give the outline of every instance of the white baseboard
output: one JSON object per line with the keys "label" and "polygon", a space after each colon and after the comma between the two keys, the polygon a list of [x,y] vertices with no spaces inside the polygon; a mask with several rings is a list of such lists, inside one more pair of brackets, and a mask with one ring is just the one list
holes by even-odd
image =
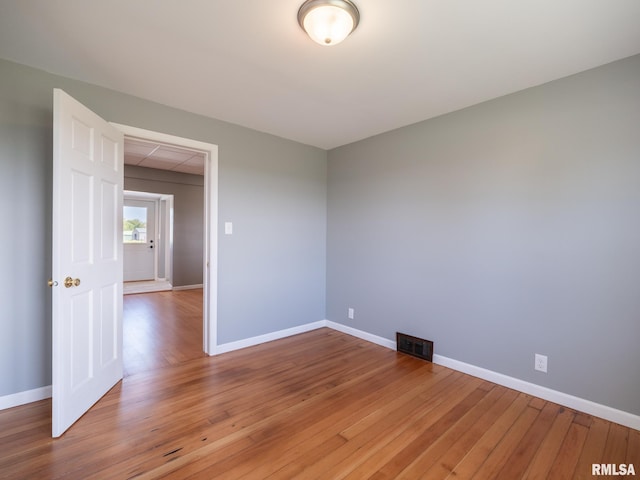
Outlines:
{"label": "white baseboard", "polygon": [[183,290],[198,289],[203,288],[203,284],[196,284],[192,285],[178,286],[173,286],[173,290],[175,291],[179,290]]}
{"label": "white baseboard", "polygon": [[123,287],[123,293],[124,295],[145,293],[149,293],[167,291],[171,291],[173,288],[171,284],[167,281],[142,281],[138,282],[124,282]]}
{"label": "white baseboard", "polygon": [[440,365],[525,393],[576,410],[598,417],[635,429],[640,431],[640,416],[639,416],[588,400],[551,389],[499,373],[442,356],[434,354],[433,362]]}
{"label": "white baseboard", "polygon": [[302,333],[321,328],[326,326],[326,321],[322,320],[317,322],[294,327],[283,330],[228,343],[217,345],[213,354],[216,355],[256,345]]}
{"label": "white baseboard", "polygon": [[326,320],[326,327],[342,332],[384,347],[395,350],[396,348],[396,343],[391,340],[359,330],[353,328],[342,324]]}
{"label": "white baseboard", "polygon": [[46,386],[31,390],[20,392],[13,394],[0,397],[0,410],[11,408],[33,402],[45,399],[50,398],[52,393],[52,386]]}
{"label": "white baseboard", "polygon": [[[455,370],[549,401],[635,429],[640,431],[640,416],[557,391],[512,377],[440,355],[434,354],[433,363]],[[216,346],[214,355],[221,354],[325,327],[348,334],[369,342],[394,350],[396,346],[394,341],[338,323],[327,320],[323,320],[315,322]],[[47,386],[36,389],[0,397],[0,410],[6,409],[51,397],[51,386]]]}
{"label": "white baseboard", "polygon": [[[455,370],[546,400],[569,408],[635,429],[640,431],[640,416],[554,390],[512,377],[446,357],[434,353],[433,363]],[[396,346],[394,341],[337,323],[329,321],[325,321],[327,327],[343,332],[373,343],[395,350]]]}

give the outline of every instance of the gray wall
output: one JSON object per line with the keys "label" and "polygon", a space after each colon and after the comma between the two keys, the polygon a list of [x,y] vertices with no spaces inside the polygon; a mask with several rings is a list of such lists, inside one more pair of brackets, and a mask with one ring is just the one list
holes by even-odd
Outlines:
{"label": "gray wall", "polygon": [[[44,285],[51,269],[51,201],[52,89],[59,86],[109,121],[219,144],[219,342],[225,343],[327,318],[392,340],[396,329],[435,340],[436,353],[640,415],[640,319],[640,254],[640,207],[640,57],[635,57],[328,152],[321,150],[0,60],[0,242],[0,396],[51,384],[50,290]],[[549,355],[549,374],[533,372],[533,353]],[[222,235],[224,221],[234,222],[234,236]],[[355,307],[356,319],[346,320],[347,307]]]}
{"label": "gray wall", "polygon": [[326,152],[321,150],[219,121],[174,109],[99,87],[68,79],[0,59],[0,207],[2,227],[0,237],[0,396],[51,385],[51,297],[46,282],[51,273],[52,89],[58,86],[109,121],[212,143],[219,145],[219,233],[224,221],[234,221],[234,236],[219,236],[219,273],[218,336],[220,344],[320,320],[325,317],[326,219]]}
{"label": "gray wall", "polygon": [[126,165],[124,175],[124,189],[129,190],[174,195],[174,237],[173,260],[173,286],[185,286],[203,284],[204,188],[204,177],[176,172]]}
{"label": "gray wall", "polygon": [[[640,415],[640,157],[640,55],[625,60],[330,151],[328,161],[328,217],[327,318],[392,340],[397,330],[435,341],[435,353]],[[535,352],[548,355],[550,368],[546,375],[533,370]],[[347,307],[355,308],[355,320],[347,320]]]}

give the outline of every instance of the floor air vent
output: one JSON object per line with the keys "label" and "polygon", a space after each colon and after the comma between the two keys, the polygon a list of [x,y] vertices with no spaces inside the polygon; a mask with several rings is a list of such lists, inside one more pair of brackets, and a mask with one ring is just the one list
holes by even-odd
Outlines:
{"label": "floor air vent", "polygon": [[425,360],[432,362],[433,352],[433,342],[398,332],[396,333],[397,347],[397,351],[399,352],[408,354]]}

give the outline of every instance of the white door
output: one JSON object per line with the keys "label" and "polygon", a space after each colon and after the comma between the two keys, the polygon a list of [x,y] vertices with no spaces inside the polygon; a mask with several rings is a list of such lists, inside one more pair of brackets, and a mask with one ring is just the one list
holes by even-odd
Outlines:
{"label": "white door", "polygon": [[133,281],[156,280],[156,256],[158,244],[155,233],[156,202],[152,200],[142,200],[125,198],[123,212],[123,237],[124,249],[123,253],[124,265],[124,281]]}
{"label": "white door", "polygon": [[61,90],[54,89],[53,185],[53,243],[52,264],[54,287],[52,293],[52,398],[52,435],[57,438],[122,378],[122,202],[123,180],[123,134]]}

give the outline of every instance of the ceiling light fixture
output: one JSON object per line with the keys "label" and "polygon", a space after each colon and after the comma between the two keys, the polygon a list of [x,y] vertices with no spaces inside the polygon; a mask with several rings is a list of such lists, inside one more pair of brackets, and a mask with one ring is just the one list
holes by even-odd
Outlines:
{"label": "ceiling light fixture", "polygon": [[321,45],[328,46],[336,45],[345,39],[357,26],[359,22],[359,12],[355,4],[348,0],[306,0],[301,6],[298,12],[298,21],[300,25],[310,37],[314,41]]}

